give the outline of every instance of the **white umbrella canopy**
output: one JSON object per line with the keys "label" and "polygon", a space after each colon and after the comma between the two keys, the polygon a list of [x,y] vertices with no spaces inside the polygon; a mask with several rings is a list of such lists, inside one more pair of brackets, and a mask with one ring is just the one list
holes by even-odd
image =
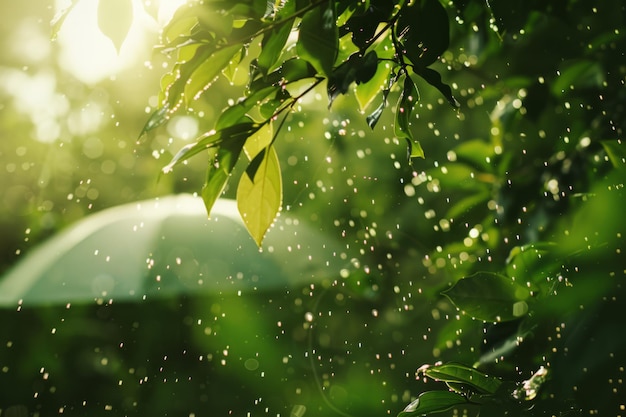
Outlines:
{"label": "white umbrella canopy", "polygon": [[185,294],[219,294],[261,289],[274,289],[338,278],[349,262],[340,244],[292,217],[280,216],[269,232],[260,251],[248,233],[238,213],[235,201],[223,199],[217,201],[208,219],[202,199],[189,195],[176,195],[117,206],[86,217],[37,247],[13,267],[0,281],[0,306],[57,304],[96,301],[128,301]]}

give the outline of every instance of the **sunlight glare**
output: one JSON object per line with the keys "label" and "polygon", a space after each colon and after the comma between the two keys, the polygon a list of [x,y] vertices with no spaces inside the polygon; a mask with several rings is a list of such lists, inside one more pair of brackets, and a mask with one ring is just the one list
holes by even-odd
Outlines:
{"label": "sunlight glare", "polygon": [[[94,84],[106,78],[113,77],[120,72],[150,59],[153,52],[152,47],[156,42],[159,30],[171,17],[174,12],[186,0],[157,0],[158,6],[157,21],[146,12],[140,0],[132,0],[133,6],[133,22],[126,38],[118,54],[112,42],[99,31],[97,18],[98,0],[80,0],[68,15],[58,35],[58,40],[60,47],[60,65],[78,79],[88,84]],[[61,10],[67,3],[62,1],[57,1],[57,10]],[[148,8],[152,2],[145,2]]]}

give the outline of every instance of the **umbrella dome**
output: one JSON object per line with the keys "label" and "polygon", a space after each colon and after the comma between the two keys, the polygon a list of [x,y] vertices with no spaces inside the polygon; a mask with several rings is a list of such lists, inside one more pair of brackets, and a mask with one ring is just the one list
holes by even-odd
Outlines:
{"label": "umbrella dome", "polygon": [[176,195],[117,206],[86,217],[35,248],[15,265],[0,281],[0,306],[55,304],[95,301],[128,301],[195,293],[228,293],[290,286],[338,278],[349,262],[340,244],[292,217],[280,216],[267,235],[262,250],[258,248],[246,230],[233,200],[221,199],[216,202],[209,218],[201,198],[189,195]]}

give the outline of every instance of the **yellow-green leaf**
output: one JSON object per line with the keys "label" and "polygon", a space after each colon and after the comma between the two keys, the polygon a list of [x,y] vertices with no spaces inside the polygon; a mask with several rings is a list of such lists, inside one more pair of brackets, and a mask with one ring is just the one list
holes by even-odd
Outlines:
{"label": "yellow-green leaf", "polygon": [[249,167],[240,179],[237,191],[237,202],[239,211],[246,227],[258,246],[261,246],[264,237],[280,210],[282,199],[282,182],[280,168],[277,154],[272,146],[265,147],[252,159]]}
{"label": "yellow-green leaf", "polygon": [[131,0],[100,0],[98,4],[98,26],[101,32],[112,41],[118,53],[129,32],[133,19],[133,6]]}

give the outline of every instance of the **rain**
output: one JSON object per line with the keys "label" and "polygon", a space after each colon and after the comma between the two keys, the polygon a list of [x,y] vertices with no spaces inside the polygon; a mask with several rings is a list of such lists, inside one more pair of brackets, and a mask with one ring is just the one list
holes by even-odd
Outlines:
{"label": "rain", "polygon": [[[1,6],[3,55],[0,59],[0,171],[0,224],[3,236],[0,278],[0,416],[263,416],[286,417],[411,415],[424,393],[441,392],[462,402],[436,416],[538,415],[625,415],[624,260],[624,131],[626,92],[624,7],[618,2],[593,7],[574,1],[565,10],[554,4],[509,14],[500,3],[443,2],[451,19],[451,44],[434,65],[460,104],[458,110],[423,78],[413,78],[419,92],[409,125],[426,158],[407,158],[407,142],[394,132],[399,89],[389,91],[388,106],[373,130],[365,119],[379,103],[363,108],[355,91],[335,97],[330,109],[323,87],[300,99],[286,115],[275,145],[282,172],[282,207],[259,248],[247,231],[236,204],[238,178],[246,172],[245,164],[237,164],[221,196],[208,215],[201,195],[208,167],[204,153],[174,164],[206,132],[210,132],[223,108],[236,104],[248,69],[231,62],[233,77],[221,77],[158,128],[139,135],[157,106],[161,76],[172,69],[173,60],[155,50],[159,31],[182,1],[133,1],[134,20],[120,49],[96,29],[97,0],[80,0],[52,42],[49,23],[64,4],[30,0]],[[506,388],[499,392],[441,377],[450,363],[460,373],[475,370]],[[291,94],[306,91],[307,85],[289,85]]]}

